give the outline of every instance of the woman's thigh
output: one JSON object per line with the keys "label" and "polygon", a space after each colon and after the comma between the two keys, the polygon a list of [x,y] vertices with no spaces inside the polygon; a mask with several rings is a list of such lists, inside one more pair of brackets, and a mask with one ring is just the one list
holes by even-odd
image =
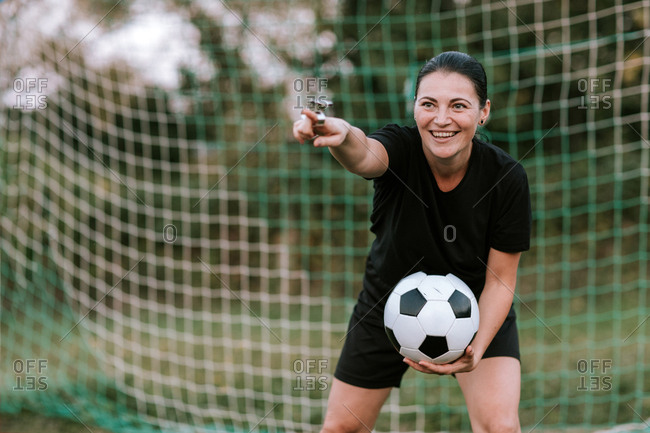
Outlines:
{"label": "woman's thigh", "polygon": [[520,432],[518,410],[520,398],[521,376],[521,369],[519,360],[513,357],[500,357],[486,358],[480,361],[476,369],[467,373],[458,373],[456,376],[463,392],[470,417],[472,428],[475,433],[496,431],[501,432]]}
{"label": "woman's thigh", "polygon": [[383,405],[389,395],[392,388],[367,389],[348,384],[335,378],[332,384],[328,401],[328,406],[322,432],[371,432]]}

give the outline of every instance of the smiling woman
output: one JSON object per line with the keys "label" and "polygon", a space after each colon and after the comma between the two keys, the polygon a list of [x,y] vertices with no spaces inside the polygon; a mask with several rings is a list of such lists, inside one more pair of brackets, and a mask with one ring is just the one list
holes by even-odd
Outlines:
{"label": "smiling woman", "polygon": [[415,120],[422,138],[425,155],[439,186],[443,191],[453,189],[460,181],[465,174],[471,153],[472,141],[479,123],[483,125],[489,115],[491,102],[487,99],[486,79],[483,67],[466,54],[454,52],[446,52],[429,61],[421,70],[417,78],[414,114]]}
{"label": "smiling woman", "polygon": [[[475,137],[477,126],[485,122],[490,112],[490,102],[487,98],[485,71],[480,63],[466,53],[447,52],[430,59],[417,77],[414,113],[416,127],[388,125],[368,136],[342,119],[328,118],[320,125],[314,112],[303,110],[304,117],[294,123],[294,136],[301,142],[313,138],[315,147],[326,146],[337,160],[348,170],[373,181],[375,190],[371,230],[376,236],[368,256],[362,290],[353,313],[331,391],[323,431],[361,431],[372,428],[392,387],[398,387],[408,366],[423,373],[455,375],[465,397],[473,430],[483,432],[520,432],[518,409],[520,390],[519,348],[513,301],[517,270],[521,252],[529,248],[531,216],[527,177],[523,167],[502,150]],[[418,271],[433,275],[453,274],[465,282],[479,299],[480,321],[476,336],[461,358],[449,364],[439,365],[423,361],[417,363],[396,353],[383,330],[383,312],[388,293],[403,276]],[[453,240],[446,236],[449,227],[455,228]]]}

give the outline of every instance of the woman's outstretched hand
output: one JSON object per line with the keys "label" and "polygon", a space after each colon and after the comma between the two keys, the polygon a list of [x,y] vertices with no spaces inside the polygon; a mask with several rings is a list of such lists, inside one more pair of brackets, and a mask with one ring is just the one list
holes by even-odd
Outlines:
{"label": "woman's outstretched hand", "polygon": [[316,113],[308,109],[302,109],[301,118],[293,123],[293,135],[301,144],[311,139],[314,147],[327,147],[336,160],[348,171],[368,179],[380,176],[388,169],[388,155],[384,146],[377,139],[368,138],[362,130],[351,125],[343,119],[334,117],[326,117],[319,122],[319,118]]}
{"label": "woman's outstretched hand", "polygon": [[293,136],[302,144],[308,140],[313,140],[314,147],[336,147],[342,144],[345,140],[350,129],[350,125],[342,119],[327,116],[322,124],[318,124],[318,118],[315,112],[305,108],[301,112],[301,119],[294,122],[293,129]]}

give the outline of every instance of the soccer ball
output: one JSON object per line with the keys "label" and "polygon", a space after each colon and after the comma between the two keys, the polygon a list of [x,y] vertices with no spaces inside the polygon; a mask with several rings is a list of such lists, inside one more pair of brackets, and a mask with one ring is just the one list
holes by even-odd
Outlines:
{"label": "soccer ball", "polygon": [[400,354],[417,362],[424,360],[438,364],[450,363],[460,358],[478,330],[479,322],[479,313],[478,304],[470,288],[462,281],[452,274],[443,275],[428,275],[423,272],[418,272],[401,279],[389,296],[384,311],[384,320],[385,330],[391,342]]}

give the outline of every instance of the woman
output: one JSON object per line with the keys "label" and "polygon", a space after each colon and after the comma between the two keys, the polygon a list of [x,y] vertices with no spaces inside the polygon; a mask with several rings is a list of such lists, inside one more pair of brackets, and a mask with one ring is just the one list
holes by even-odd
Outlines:
{"label": "woman", "polygon": [[[524,168],[502,150],[475,137],[477,126],[484,124],[490,112],[485,72],[481,64],[468,54],[446,51],[427,62],[417,77],[414,107],[415,127],[389,125],[367,136],[361,130],[338,118],[327,118],[321,126],[314,112],[305,109],[293,128],[294,135],[301,143],[311,138],[315,147],[327,146],[332,154],[348,171],[373,180],[375,189],[371,230],[376,236],[367,259],[362,291],[355,307],[331,389],[323,432],[370,431],[392,387],[399,386],[403,373],[409,366],[423,373],[455,375],[465,397],[473,432],[519,432],[520,365],[518,339],[514,312],[512,308],[517,269],[521,253],[529,248],[531,217],[528,183]],[[418,363],[404,358],[395,351],[383,330],[383,309],[389,292],[401,278],[416,271],[437,274],[453,273],[470,286],[479,301],[480,323],[476,336],[461,358],[450,364],[438,365],[423,361]]]}

